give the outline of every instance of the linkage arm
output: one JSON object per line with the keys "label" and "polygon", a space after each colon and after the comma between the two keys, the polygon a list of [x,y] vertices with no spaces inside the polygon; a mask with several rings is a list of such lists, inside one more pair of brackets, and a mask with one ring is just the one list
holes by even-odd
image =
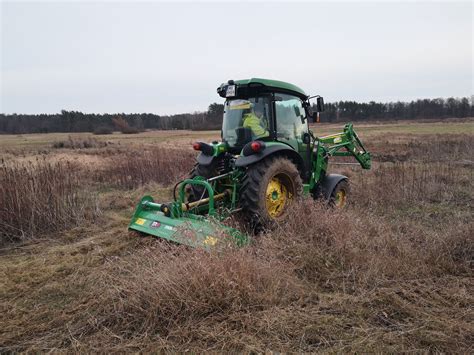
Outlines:
{"label": "linkage arm", "polygon": [[[350,122],[344,126],[343,132],[318,138],[319,142],[324,145],[327,151],[327,155],[332,156],[353,156],[359,163],[363,169],[370,169],[371,165],[371,160],[370,153],[365,148],[353,128],[352,124]],[[346,151],[339,151],[344,147]]]}

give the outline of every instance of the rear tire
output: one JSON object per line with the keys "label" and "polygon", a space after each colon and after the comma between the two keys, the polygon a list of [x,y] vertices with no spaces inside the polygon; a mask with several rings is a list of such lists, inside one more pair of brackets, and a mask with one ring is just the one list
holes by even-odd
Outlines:
{"label": "rear tire", "polygon": [[271,157],[260,161],[248,167],[246,176],[243,180],[240,196],[240,203],[246,219],[254,229],[260,229],[260,227],[269,227],[275,222],[283,219],[288,213],[294,201],[302,195],[302,181],[297,168],[290,160],[284,157]]}

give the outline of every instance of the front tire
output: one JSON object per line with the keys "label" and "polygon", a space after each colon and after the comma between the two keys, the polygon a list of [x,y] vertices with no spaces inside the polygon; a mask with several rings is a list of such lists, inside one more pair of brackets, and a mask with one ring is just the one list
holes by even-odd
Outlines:
{"label": "front tire", "polygon": [[344,208],[347,206],[347,202],[348,196],[350,193],[350,186],[347,180],[343,179],[337,184],[331,193],[331,195],[329,201],[330,206],[340,209]]}
{"label": "front tire", "polygon": [[248,167],[246,176],[243,181],[240,198],[242,209],[246,218],[254,227],[261,226],[271,226],[272,223],[283,219],[288,213],[294,201],[302,195],[302,181],[299,173],[295,165],[288,159],[284,157],[271,157],[256,163]]}

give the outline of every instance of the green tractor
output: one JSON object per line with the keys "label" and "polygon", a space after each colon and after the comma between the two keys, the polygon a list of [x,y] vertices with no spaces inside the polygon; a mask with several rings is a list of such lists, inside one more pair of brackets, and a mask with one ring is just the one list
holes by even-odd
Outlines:
{"label": "green tractor", "polygon": [[[193,144],[193,148],[200,152],[195,166],[189,178],[177,183],[174,190],[174,201],[167,203],[156,203],[150,195],[142,198],[129,225],[131,229],[190,246],[210,248],[225,241],[241,245],[248,242],[248,236],[234,229],[222,225],[220,221],[236,213],[240,213],[248,224],[255,230],[274,224],[286,216],[292,204],[299,196],[310,195],[316,199],[323,198],[332,206],[342,208],[347,202],[349,191],[348,177],[341,175],[327,173],[330,156],[353,156],[363,169],[370,169],[371,158],[349,122],[344,127],[343,132],[322,137],[315,137],[309,127],[309,122],[317,120],[324,107],[323,97],[309,96],[300,88],[289,83],[265,79],[253,78],[247,80],[229,81],[220,85],[216,92],[225,100],[221,140],[210,143],[198,142]],[[315,97],[317,110],[313,112],[310,101]]]}

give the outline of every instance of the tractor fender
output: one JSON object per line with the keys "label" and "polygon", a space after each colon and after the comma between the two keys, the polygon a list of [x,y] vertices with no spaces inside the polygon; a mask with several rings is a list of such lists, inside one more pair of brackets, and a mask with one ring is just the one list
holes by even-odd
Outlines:
{"label": "tractor fender", "polygon": [[288,156],[292,160],[297,164],[297,167],[300,172],[304,171],[304,162],[301,156],[294,150],[283,144],[276,145],[272,145],[267,147],[261,152],[246,156],[239,156],[235,162],[235,167],[245,167],[254,164],[271,155],[279,154]]}
{"label": "tractor fender", "polygon": [[338,183],[343,180],[348,180],[348,177],[338,174],[328,174],[330,175],[325,175],[321,183],[322,192],[325,198],[329,200],[330,197],[332,192]]}
{"label": "tractor fender", "polygon": [[207,166],[211,165],[217,157],[210,155],[206,155],[201,152],[198,156],[197,159],[197,161],[200,165]]}

